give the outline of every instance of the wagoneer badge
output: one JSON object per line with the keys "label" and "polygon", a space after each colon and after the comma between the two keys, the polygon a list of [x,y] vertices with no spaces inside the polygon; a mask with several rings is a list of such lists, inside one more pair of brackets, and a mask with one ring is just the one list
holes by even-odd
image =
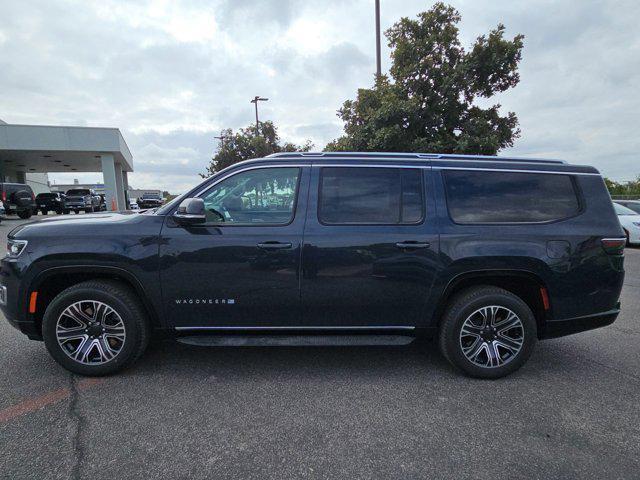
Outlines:
{"label": "wagoneer badge", "polygon": [[194,304],[207,305],[222,304],[231,305],[235,304],[235,299],[220,299],[216,298],[214,299],[176,299],[175,302],[177,304],[187,304],[191,305]]}

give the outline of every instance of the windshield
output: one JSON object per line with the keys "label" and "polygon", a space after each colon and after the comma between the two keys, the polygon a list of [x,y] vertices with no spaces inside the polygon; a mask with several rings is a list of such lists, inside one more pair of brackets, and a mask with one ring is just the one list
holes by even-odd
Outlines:
{"label": "windshield", "polygon": [[159,199],[161,198],[160,195],[156,194],[148,193],[144,193],[141,198],[148,199]]}
{"label": "windshield", "polygon": [[72,189],[67,191],[67,195],[89,195],[90,193],[91,192],[87,189]]}
{"label": "windshield", "polygon": [[616,203],[614,203],[614,207],[617,215],[638,215],[635,211],[631,210],[631,209]]}

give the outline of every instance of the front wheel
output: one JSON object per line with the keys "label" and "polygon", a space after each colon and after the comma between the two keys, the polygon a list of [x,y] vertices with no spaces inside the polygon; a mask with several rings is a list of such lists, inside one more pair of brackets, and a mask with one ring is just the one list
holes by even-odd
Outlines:
{"label": "front wheel", "polygon": [[68,288],[55,297],[46,309],[43,320],[43,336],[46,347],[54,359],[66,369],[78,374],[92,376],[100,376],[110,374],[127,367],[142,355],[148,343],[150,330],[144,309],[138,299],[129,288],[120,283],[112,281],[87,281]]}
{"label": "front wheel", "polygon": [[441,322],[439,338],[440,349],[447,360],[468,375],[477,378],[493,379],[505,376],[519,369],[527,360],[531,354],[537,340],[537,330],[535,318],[531,310],[525,302],[517,296],[501,288],[489,286],[481,286],[468,289],[455,296],[451,302]]}

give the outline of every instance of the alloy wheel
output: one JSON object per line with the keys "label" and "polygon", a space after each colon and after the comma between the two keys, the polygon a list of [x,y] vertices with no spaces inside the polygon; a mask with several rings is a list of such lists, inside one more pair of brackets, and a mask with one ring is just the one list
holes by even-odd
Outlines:
{"label": "alloy wheel", "polygon": [[59,315],[56,325],[56,338],[61,349],[73,360],[79,363],[91,365],[107,363],[112,360],[121,352],[126,340],[126,329],[121,317],[113,308],[102,302],[94,300],[81,300],[70,305]]}
{"label": "alloy wheel", "polygon": [[460,333],[460,346],[464,355],[472,363],[483,368],[494,368],[503,366],[515,358],[521,350],[524,343],[524,328],[521,319],[511,310],[503,306],[492,305],[479,308],[467,317],[462,326]]}

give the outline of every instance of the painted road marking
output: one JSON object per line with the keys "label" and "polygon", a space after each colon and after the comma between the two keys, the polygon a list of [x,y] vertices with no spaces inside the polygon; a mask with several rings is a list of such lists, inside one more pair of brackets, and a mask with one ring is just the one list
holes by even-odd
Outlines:
{"label": "painted road marking", "polygon": [[[42,409],[47,406],[65,399],[71,395],[71,391],[68,387],[52,391],[40,396],[25,400],[17,404],[4,409],[0,411],[0,423],[4,423],[17,417]],[[88,389],[105,381],[102,379],[92,378],[77,381],[77,388],[79,391]]]}

